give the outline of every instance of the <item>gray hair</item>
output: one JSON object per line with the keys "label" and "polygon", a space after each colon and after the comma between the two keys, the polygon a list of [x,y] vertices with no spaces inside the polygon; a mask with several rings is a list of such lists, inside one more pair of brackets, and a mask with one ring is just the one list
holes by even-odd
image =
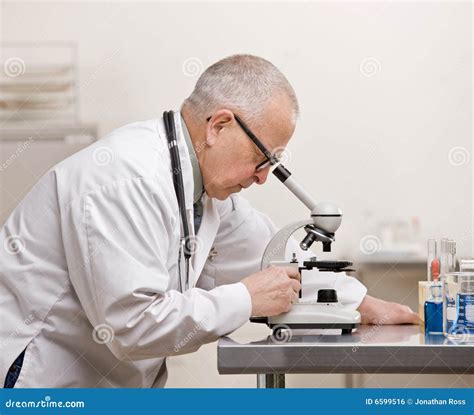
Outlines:
{"label": "gray hair", "polygon": [[278,93],[283,93],[288,97],[293,108],[293,115],[295,120],[299,113],[299,108],[296,94],[286,77],[270,62],[260,57],[246,54],[240,54],[227,57],[215,63],[206,69],[200,76],[192,93],[184,102],[182,107],[190,110],[192,116],[198,120],[204,120],[219,108],[225,108],[236,112],[246,120],[260,121],[271,99]]}

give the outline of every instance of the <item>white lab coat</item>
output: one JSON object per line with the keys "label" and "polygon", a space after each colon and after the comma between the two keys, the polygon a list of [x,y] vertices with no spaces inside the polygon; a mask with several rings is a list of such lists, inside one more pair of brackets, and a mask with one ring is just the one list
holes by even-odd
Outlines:
{"label": "white lab coat", "polygon": [[[248,321],[251,313],[251,299],[245,286],[238,281],[259,269],[261,255],[275,228],[268,218],[255,210],[238,194],[222,202],[204,196],[204,212],[195,253],[191,262],[191,289],[183,294],[178,291],[178,254],[180,227],[177,202],[172,182],[170,160],[162,118],[125,126],[55,166],[41,178],[10,216],[1,230],[0,263],[0,382],[4,379],[13,360],[26,348],[23,367],[15,387],[162,387],[166,380],[165,357],[197,350],[201,345],[233,331]],[[193,186],[192,168],[181,128],[180,114],[176,113],[178,142],[184,181],[187,211],[191,222]],[[341,301],[356,308],[367,291],[353,278],[341,275],[336,280]]]}

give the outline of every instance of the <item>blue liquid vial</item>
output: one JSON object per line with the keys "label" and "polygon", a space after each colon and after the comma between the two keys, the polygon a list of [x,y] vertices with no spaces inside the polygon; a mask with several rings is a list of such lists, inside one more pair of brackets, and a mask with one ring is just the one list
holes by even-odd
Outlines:
{"label": "blue liquid vial", "polygon": [[[474,336],[474,295],[470,294],[457,294],[457,311],[456,320],[454,324],[457,331],[462,331],[467,335]],[[452,326],[451,331],[455,330]]]}
{"label": "blue liquid vial", "polygon": [[424,303],[425,325],[425,334],[443,334],[443,306],[441,288],[441,284],[435,281],[430,287],[431,297]]}
{"label": "blue liquid vial", "polygon": [[462,342],[466,341],[470,342],[474,341],[474,272],[456,272],[446,274],[444,286],[448,295],[445,296],[445,335],[451,339]]}

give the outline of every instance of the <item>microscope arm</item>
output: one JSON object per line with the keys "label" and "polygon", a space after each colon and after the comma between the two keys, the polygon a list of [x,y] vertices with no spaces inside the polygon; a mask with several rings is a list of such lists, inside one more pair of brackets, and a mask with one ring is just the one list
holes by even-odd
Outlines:
{"label": "microscope arm", "polygon": [[261,268],[262,270],[268,267],[271,262],[281,262],[286,260],[285,256],[287,243],[289,239],[296,230],[307,225],[311,225],[314,221],[311,219],[307,219],[292,223],[282,228],[276,233],[268,244],[264,252],[261,263]]}

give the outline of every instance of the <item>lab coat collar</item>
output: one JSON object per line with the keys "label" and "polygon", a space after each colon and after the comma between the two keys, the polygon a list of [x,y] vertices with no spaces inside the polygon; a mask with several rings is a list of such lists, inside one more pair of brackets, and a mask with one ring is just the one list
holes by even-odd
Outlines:
{"label": "lab coat collar", "polygon": [[193,196],[194,188],[193,171],[190,154],[186,142],[181,122],[181,117],[179,112],[174,112],[174,117],[178,150],[180,159],[181,167],[181,171],[183,179],[183,183],[185,191],[185,202],[186,210],[193,210]]}
{"label": "lab coat collar", "polygon": [[[215,201],[204,193],[202,197],[203,207],[203,215],[200,229],[195,241],[197,248],[192,256],[190,265],[190,287],[195,286],[206,262],[208,254],[211,249],[220,224],[220,218]],[[188,222],[190,225],[191,235],[194,236],[193,215],[193,203],[192,196],[194,193],[194,185],[190,151],[187,146],[179,112],[175,112],[175,122],[178,148],[180,156],[183,179],[185,191],[185,200]]]}
{"label": "lab coat collar", "polygon": [[181,127],[183,134],[188,150],[192,167],[193,175],[194,188],[193,199],[193,203],[198,202],[201,198],[204,192],[203,181],[200,167],[191,138],[184,119],[180,112],[180,119]]}

